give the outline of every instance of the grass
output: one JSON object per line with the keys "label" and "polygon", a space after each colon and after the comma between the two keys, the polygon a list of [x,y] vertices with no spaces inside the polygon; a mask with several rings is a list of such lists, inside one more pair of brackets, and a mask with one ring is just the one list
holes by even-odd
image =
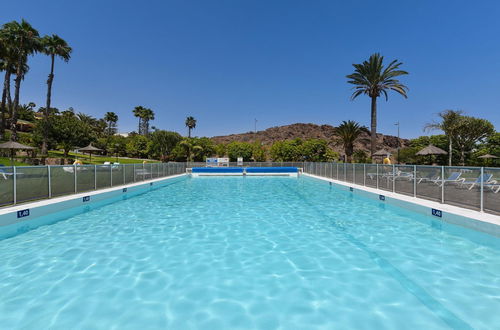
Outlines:
{"label": "grass", "polygon": [[[90,156],[87,154],[78,154],[70,152],[67,159],[71,159],[71,163],[76,159],[80,160],[84,164],[102,164],[105,162],[109,162],[111,163],[118,162],[121,164],[136,164],[141,163],[145,160],[142,159],[118,157],[118,161],[116,157],[108,156],[92,155],[92,161],[90,161]],[[49,157],[54,158],[64,158],[64,153],[61,151],[49,151]],[[147,160],[148,163],[159,163],[159,161],[155,160]]]}
{"label": "grass", "polygon": [[[0,165],[10,166],[12,165],[11,160],[10,158],[6,157],[0,157]],[[29,165],[29,164],[17,161],[18,160],[14,160],[14,165],[17,166],[25,166]]]}

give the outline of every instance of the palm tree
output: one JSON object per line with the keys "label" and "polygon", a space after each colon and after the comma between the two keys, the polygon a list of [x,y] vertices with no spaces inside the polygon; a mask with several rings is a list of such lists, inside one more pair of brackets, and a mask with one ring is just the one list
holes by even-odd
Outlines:
{"label": "palm tree", "polygon": [[114,132],[116,128],[116,124],[118,120],[118,116],[116,113],[112,112],[106,112],[104,118],[104,119],[107,123],[107,125],[108,135],[111,136],[113,132]]}
{"label": "palm tree", "polygon": [[138,129],[138,133],[139,135],[143,135],[142,129],[143,127],[143,116],[145,108],[141,106],[137,106],[133,109],[133,113],[135,117],[139,118]]}
{"label": "palm tree", "polygon": [[200,153],[203,151],[203,147],[196,145],[194,140],[190,138],[186,139],[185,139],[180,142],[179,141],[179,145],[183,147],[186,153],[186,157],[188,163],[193,161],[193,157],[195,153]]}
{"label": "palm tree", "polygon": [[440,130],[444,132],[448,140],[448,165],[452,166],[453,139],[454,139],[458,130],[459,130],[462,123],[463,115],[462,117],[463,111],[457,110],[445,110],[438,114],[441,119],[441,122],[436,122],[430,123],[425,125],[424,130]]}
{"label": "palm tree", "polygon": [[196,126],[196,122],[197,122],[195,118],[191,116],[188,116],[185,121],[185,125],[188,129],[188,137],[191,138],[191,130],[195,128]]}
{"label": "palm tree", "polygon": [[11,106],[11,110],[12,115],[10,119],[10,126],[12,134],[11,138],[12,142],[17,140],[17,131],[16,127],[17,121],[17,109],[19,105],[20,95],[20,90],[21,82],[24,77],[27,60],[29,56],[41,50],[41,44],[38,31],[31,26],[28,22],[23,19],[21,23],[14,21],[4,24],[3,29],[4,42],[7,43],[15,56],[15,65],[16,73],[14,95],[14,99]]}
{"label": "palm tree", "polygon": [[354,143],[357,138],[364,132],[368,132],[367,128],[354,121],[348,120],[350,121],[343,121],[335,130],[336,135],[339,137],[340,141],[343,146],[346,156],[346,162],[350,163],[352,159],[352,156],[354,152]]}
{"label": "palm tree", "polygon": [[142,115],[143,129],[143,135],[147,136],[148,134],[149,136],[149,121],[154,120],[155,118],[154,113],[151,109],[147,108],[145,108]]}
{"label": "palm tree", "polygon": [[397,60],[390,62],[388,66],[384,68],[383,61],[383,57],[378,53],[371,55],[368,61],[365,61],[361,64],[353,64],[354,73],[347,75],[348,83],[355,85],[351,100],[353,100],[362,94],[368,95],[371,99],[371,154],[375,153],[376,149],[377,110],[377,98],[382,94],[388,99],[387,91],[391,90],[397,92],[407,99],[407,94],[408,88],[397,80],[396,77],[409,74],[409,73],[398,68],[403,64]]}
{"label": "palm tree", "polygon": [[51,57],[51,67],[47,82],[48,89],[47,90],[47,96],[46,105],[43,118],[44,123],[42,147],[41,151],[42,155],[47,155],[49,124],[48,116],[51,103],[51,97],[52,85],[54,77],[54,65],[56,56],[67,62],[69,61],[72,50],[68,45],[65,40],[54,34],[55,35],[50,36],[46,36],[42,38],[43,53]]}

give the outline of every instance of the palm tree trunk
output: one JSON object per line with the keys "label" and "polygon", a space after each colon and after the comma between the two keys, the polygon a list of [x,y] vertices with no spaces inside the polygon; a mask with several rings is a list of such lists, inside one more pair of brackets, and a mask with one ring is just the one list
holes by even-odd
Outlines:
{"label": "palm tree trunk", "polygon": [[5,116],[7,111],[6,106],[8,90],[10,90],[10,79],[11,73],[9,68],[7,68],[5,74],[4,83],[1,102],[0,111],[1,109],[0,139],[4,139],[6,126],[7,126],[6,122],[6,118]]}
{"label": "palm tree trunk", "polygon": [[373,155],[376,151],[377,138],[376,134],[377,122],[377,97],[372,95],[371,100],[371,155],[373,159]]}
{"label": "palm tree trunk", "polygon": [[188,127],[188,138],[191,138],[191,127]]}
{"label": "palm tree trunk", "polygon": [[41,152],[43,156],[47,155],[48,149],[48,144],[49,122],[49,115],[51,103],[51,92],[54,75],[54,53],[51,56],[51,70],[47,82],[47,98],[46,105],[44,113],[43,139],[42,145]]}
{"label": "palm tree trunk", "polygon": [[22,77],[22,67],[23,65],[22,60],[22,56],[19,57],[16,73],[15,85],[15,89],[14,100],[11,106],[11,111],[12,115],[10,124],[11,134],[11,141],[17,141],[17,126],[16,128],[18,114],[19,96]]}
{"label": "palm tree trunk", "polygon": [[448,160],[448,165],[451,166],[452,166],[452,140],[450,135],[449,140],[449,144],[448,157],[449,155]]}

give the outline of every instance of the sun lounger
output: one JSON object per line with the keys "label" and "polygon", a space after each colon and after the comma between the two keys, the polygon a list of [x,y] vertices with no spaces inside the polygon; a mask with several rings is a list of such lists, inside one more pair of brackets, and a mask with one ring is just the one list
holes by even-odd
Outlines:
{"label": "sun lounger", "polygon": [[480,186],[482,181],[484,186],[484,184],[492,183],[490,182],[493,176],[494,175],[486,173],[482,175],[480,175],[477,179],[469,180],[468,180],[464,178],[461,179],[461,182],[459,182],[459,186],[461,187],[465,187],[469,190],[470,190],[475,186]]}
{"label": "sun lounger", "polygon": [[460,172],[452,172],[447,179],[443,180],[440,180],[439,178],[433,181],[436,184],[441,187],[443,184],[448,183],[458,183],[462,182],[463,179],[460,179],[460,177],[462,173]]}

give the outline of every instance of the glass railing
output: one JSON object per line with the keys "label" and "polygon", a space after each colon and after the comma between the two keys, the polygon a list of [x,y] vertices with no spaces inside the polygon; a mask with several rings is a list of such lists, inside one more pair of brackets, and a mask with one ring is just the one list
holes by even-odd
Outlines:
{"label": "glass railing", "polygon": [[39,166],[0,166],[0,206],[7,206],[32,201],[102,189],[148,180],[186,173],[186,163],[152,163],[150,164],[124,164],[96,165],[61,165]]}
{"label": "glass railing", "polygon": [[430,200],[475,210],[496,214],[500,214],[500,169],[496,168],[443,166],[409,165],[348,164],[344,163],[307,163],[302,164],[305,173],[382,190]]}

